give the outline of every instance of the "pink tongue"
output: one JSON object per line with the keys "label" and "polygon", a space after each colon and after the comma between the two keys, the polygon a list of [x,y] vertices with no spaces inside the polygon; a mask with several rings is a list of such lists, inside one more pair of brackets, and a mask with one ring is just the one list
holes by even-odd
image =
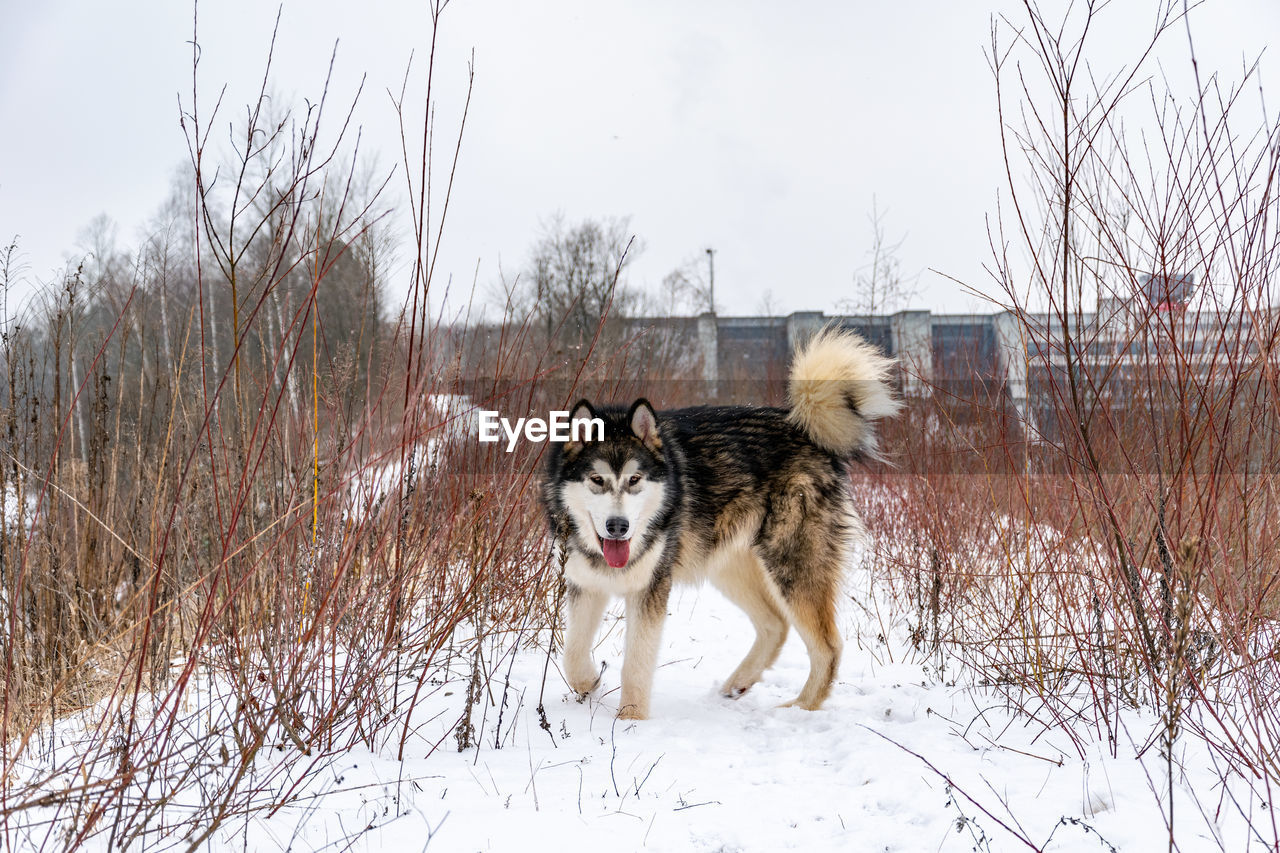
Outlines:
{"label": "pink tongue", "polygon": [[602,539],[602,550],[609,567],[618,568],[625,566],[629,558],[629,540]]}

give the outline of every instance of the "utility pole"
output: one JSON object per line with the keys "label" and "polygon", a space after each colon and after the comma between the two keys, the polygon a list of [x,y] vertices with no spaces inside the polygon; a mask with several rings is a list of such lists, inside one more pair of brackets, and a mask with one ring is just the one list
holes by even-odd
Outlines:
{"label": "utility pole", "polygon": [[715,314],[714,285],[714,250],[708,247],[706,250],[709,262],[709,270],[710,274],[709,283],[709,312]]}

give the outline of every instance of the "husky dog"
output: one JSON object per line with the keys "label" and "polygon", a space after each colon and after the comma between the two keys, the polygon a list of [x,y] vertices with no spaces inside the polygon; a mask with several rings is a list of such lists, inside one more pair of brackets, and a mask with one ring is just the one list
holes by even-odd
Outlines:
{"label": "husky dog", "polygon": [[851,459],[878,454],[873,422],[899,409],[887,382],[891,361],[854,334],[829,328],[813,337],[794,357],[789,383],[790,407],[706,406],[658,412],[643,398],[628,407],[596,407],[582,399],[571,412],[571,420],[599,417],[605,424],[603,439],[551,444],[541,496],[554,535],[566,548],[567,633],[563,664],[569,687],[583,695],[596,688],[600,675],[590,652],[610,596],[626,597],[626,634],[619,716],[626,719],[647,718],[658,647],[672,582],[709,581],[749,615],[756,630],[755,643],[722,688],[723,695],[738,698],[776,661],[791,624],[801,635],[811,660],[808,680],[792,704],[815,710],[826,700],[837,672],[842,642],[835,623],[836,602],[852,541],[862,528],[849,494],[848,467]]}

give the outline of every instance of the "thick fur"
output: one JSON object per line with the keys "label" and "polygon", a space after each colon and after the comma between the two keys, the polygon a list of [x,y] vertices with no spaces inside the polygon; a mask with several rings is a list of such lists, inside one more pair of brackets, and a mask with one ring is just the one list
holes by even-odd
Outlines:
{"label": "thick fur", "polygon": [[837,455],[848,456],[860,453],[877,457],[878,451],[873,424],[874,420],[895,415],[901,406],[893,396],[887,382],[893,361],[884,357],[875,347],[853,335],[829,327],[816,335],[794,361],[789,384],[791,410],[789,419],[807,433],[817,445]]}
{"label": "thick fur", "polygon": [[604,440],[551,445],[541,496],[554,534],[566,542],[567,622],[564,674],[573,690],[586,694],[596,687],[600,673],[591,656],[595,635],[611,595],[625,597],[627,629],[619,717],[647,718],[658,646],[672,583],[709,581],[749,615],[757,635],[745,658],[723,685],[723,694],[736,698],[746,692],[775,661],[792,625],[807,646],[811,665],[808,679],[793,704],[812,710],[822,706],[838,670],[842,641],[835,624],[836,601],[850,548],[861,527],[849,493],[848,464],[859,455],[877,453],[873,421],[893,414],[899,408],[886,381],[891,362],[854,334],[829,330],[820,333],[795,355],[790,381],[792,407],[704,406],[656,413],[644,399],[626,408],[578,403],[572,417],[600,417],[605,423]]}

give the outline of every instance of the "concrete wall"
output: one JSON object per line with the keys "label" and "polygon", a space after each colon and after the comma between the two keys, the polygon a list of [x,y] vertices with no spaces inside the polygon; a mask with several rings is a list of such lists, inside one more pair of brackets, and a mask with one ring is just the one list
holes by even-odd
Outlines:
{"label": "concrete wall", "polygon": [[[858,332],[900,363],[905,393],[925,395],[934,379],[944,380],[956,377],[938,376],[937,364],[960,363],[945,353],[934,353],[936,336],[934,331],[952,325],[963,325],[966,330],[977,328],[991,331],[1000,342],[1000,352],[1013,345],[1016,325],[1010,315],[945,315],[922,311],[904,311],[891,315],[827,315],[822,312],[796,312],[785,317],[731,317],[705,314],[698,318],[698,349],[702,358],[704,380],[714,383],[725,378],[745,361],[771,351],[785,357],[811,335],[829,325],[837,325]],[[1010,349],[1006,357],[985,356],[989,364],[972,365],[968,360],[962,365],[965,372],[974,367],[983,378],[992,379],[1005,375],[1009,367],[1021,365],[1021,388],[1025,389],[1025,358],[1016,358]],[[652,325],[665,325],[667,318],[655,318],[644,321]]]}

